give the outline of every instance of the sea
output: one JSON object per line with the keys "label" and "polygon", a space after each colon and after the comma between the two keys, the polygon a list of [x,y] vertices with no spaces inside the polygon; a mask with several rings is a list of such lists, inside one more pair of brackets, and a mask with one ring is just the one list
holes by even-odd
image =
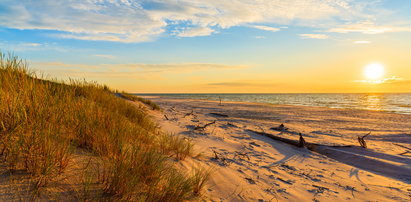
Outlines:
{"label": "sea", "polygon": [[337,94],[335,93],[321,93],[319,94],[137,94],[135,95],[148,96],[157,96],[170,98],[215,100],[217,101],[221,100],[222,102],[227,101],[253,102],[260,103],[281,104],[307,106],[317,106],[333,108],[360,109],[391,112],[403,114],[411,114],[411,93],[354,93],[356,94],[342,93]]}

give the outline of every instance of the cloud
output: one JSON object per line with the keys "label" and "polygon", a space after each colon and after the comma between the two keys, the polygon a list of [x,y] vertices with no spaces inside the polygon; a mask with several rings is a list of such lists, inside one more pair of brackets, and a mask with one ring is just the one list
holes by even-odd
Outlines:
{"label": "cloud", "polygon": [[361,40],[359,41],[355,41],[352,43],[357,44],[368,44],[373,43],[371,41]]}
{"label": "cloud", "polygon": [[253,25],[255,26],[251,26],[251,27],[262,30],[274,32],[280,31],[280,28],[276,28],[267,26],[257,25]]}
{"label": "cloud", "polygon": [[396,76],[391,76],[393,77],[386,78],[379,80],[355,80],[354,82],[362,83],[375,84],[396,84],[411,83],[411,80],[407,80],[402,78],[400,78]]}
{"label": "cloud", "polygon": [[194,28],[190,28],[181,30],[176,32],[176,35],[180,37],[190,37],[203,36],[207,36],[215,32],[216,31],[208,27],[196,27]]}
{"label": "cloud", "polygon": [[164,21],[154,20],[145,12],[137,2],[125,0],[118,1],[104,0],[90,0],[86,1],[80,0],[74,0],[70,1],[60,0],[51,1],[45,0],[38,0],[34,1],[28,0],[15,1],[11,0],[6,0],[0,2],[0,8],[2,8],[2,12],[0,12],[0,24],[6,27],[18,29],[27,29],[31,30],[36,29],[57,31],[62,32],[54,35],[64,38],[70,38],[86,40],[101,40],[112,41],[133,42],[146,41],[151,40],[154,36],[163,32],[163,28],[166,24]]}
{"label": "cloud", "polygon": [[327,32],[344,33],[353,33],[374,34],[379,34],[389,32],[409,32],[411,31],[411,27],[397,26],[386,26],[376,25],[372,22],[367,21],[365,22],[360,22],[362,23],[344,25],[327,30]]}
{"label": "cloud", "polygon": [[244,86],[251,85],[250,83],[240,82],[221,82],[217,83],[210,83],[206,85],[217,86]]}
{"label": "cloud", "polygon": [[116,57],[117,56],[102,54],[96,54],[92,56],[99,57],[109,59],[115,59]]}
{"label": "cloud", "polygon": [[256,39],[265,39],[267,37],[263,36],[255,36]]}
{"label": "cloud", "polygon": [[2,41],[1,43],[0,41],[0,46],[5,49],[13,52],[15,51],[19,52],[20,51],[30,51],[49,50],[61,52],[66,52],[67,50],[68,49],[59,46],[58,44],[54,43],[47,43],[27,42],[22,42],[6,41]]}
{"label": "cloud", "polygon": [[101,64],[97,65],[77,64],[70,64],[59,62],[33,62],[33,66],[38,69],[46,69],[50,72],[58,72],[67,71],[69,75],[79,76],[79,75],[83,77],[86,76],[118,78],[125,77],[134,77],[137,75],[149,75],[165,73],[188,72],[199,71],[213,69],[238,69],[247,68],[247,66],[241,65],[228,65],[220,64],[198,63],[165,64],[133,64],[135,63],[127,64]]}
{"label": "cloud", "polygon": [[267,81],[259,81],[248,80],[244,81],[239,81],[225,82],[221,82],[209,83],[205,84],[208,86],[223,87],[245,87],[243,86],[252,87],[258,87],[262,88],[267,87],[277,86],[280,84],[278,83],[274,83]]}
{"label": "cloud", "polygon": [[135,70],[142,69],[140,70],[162,71],[160,72],[166,71],[185,70],[194,71],[212,69],[240,69],[245,68],[248,66],[240,65],[229,65],[219,64],[199,63],[183,63],[179,64],[105,64],[101,66],[116,68],[116,69],[131,70]]}
{"label": "cloud", "polygon": [[45,67],[62,68],[73,68],[90,69],[98,69],[99,67],[98,65],[94,65],[78,64],[70,64],[59,62],[32,62],[32,64],[36,67]]}
{"label": "cloud", "polygon": [[[314,26],[344,22],[364,17],[363,11],[370,4],[365,1],[339,0],[295,0],[291,1],[277,0],[265,0],[257,1],[241,0],[225,1],[203,0],[172,0],[168,1],[154,0],[144,0],[140,1],[134,0],[38,0],[34,1],[30,0],[1,0],[0,5],[0,26],[17,29],[30,30],[44,30],[53,31],[51,36],[71,39],[125,42],[140,42],[151,41],[167,33],[173,33],[180,37],[206,36],[217,32],[221,29],[225,29],[235,26],[244,26],[259,23],[267,23],[280,25],[303,25]],[[255,28],[276,32],[278,28],[256,25]],[[340,28],[333,31],[345,31]]]}
{"label": "cloud", "polygon": [[325,39],[329,38],[329,36],[324,34],[299,34],[300,37],[304,39]]}
{"label": "cloud", "polygon": [[38,47],[43,45],[39,43],[23,43],[20,45],[24,46],[33,47]]}

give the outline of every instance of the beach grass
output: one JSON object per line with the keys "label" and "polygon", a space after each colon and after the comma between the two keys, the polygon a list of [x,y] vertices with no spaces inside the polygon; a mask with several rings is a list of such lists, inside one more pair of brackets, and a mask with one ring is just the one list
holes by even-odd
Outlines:
{"label": "beach grass", "polygon": [[[23,170],[28,173],[33,181],[34,190],[47,186],[60,175],[65,172],[68,166],[72,163],[73,152],[80,148],[97,156],[102,163],[95,171],[99,173],[99,182],[102,186],[103,192],[108,196],[121,200],[162,201],[179,201],[188,199],[198,193],[198,180],[198,175],[190,175],[176,169],[169,157],[182,160],[192,153],[192,143],[188,141],[175,136],[163,133],[144,111],[123,99],[116,97],[114,91],[105,86],[92,82],[69,80],[67,83],[45,80],[29,70],[25,61],[11,55],[0,54],[0,157],[7,165],[7,169],[12,173],[18,170]],[[121,94],[129,99],[149,105],[152,109],[159,110],[159,106],[152,102],[126,93]]]}
{"label": "beach grass", "polygon": [[161,110],[161,109],[156,103],[151,101],[152,100],[145,99],[141,97],[134,95],[131,94],[126,92],[122,92],[120,95],[123,97],[132,101],[138,101],[145,104],[149,106],[154,110]]}

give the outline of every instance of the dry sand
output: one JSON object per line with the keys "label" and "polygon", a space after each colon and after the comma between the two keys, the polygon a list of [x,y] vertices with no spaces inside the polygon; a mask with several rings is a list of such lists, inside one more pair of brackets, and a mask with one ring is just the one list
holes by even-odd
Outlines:
{"label": "dry sand", "polygon": [[[181,166],[188,168],[194,166],[212,167],[214,171],[203,193],[204,200],[217,201],[411,201],[411,150],[406,148],[411,148],[411,115],[406,115],[362,110],[334,109],[319,107],[311,107],[232,102],[224,102],[222,106],[217,101],[149,97],[163,108],[163,112],[153,112],[152,116],[158,121],[163,130],[191,139],[195,144],[195,151],[202,156],[181,162]],[[326,147],[327,155],[321,154],[286,144],[252,132],[250,130],[264,132],[290,139],[298,139],[297,133],[302,133],[306,141],[330,146],[341,145],[354,145],[350,147]],[[360,147],[356,137],[365,135],[370,131],[371,135],[365,138],[368,146],[367,150]],[[269,129],[283,123],[288,127],[290,132],[280,132]],[[217,121],[202,130],[195,130],[196,126],[202,126]],[[227,118],[209,113],[227,114]]]}

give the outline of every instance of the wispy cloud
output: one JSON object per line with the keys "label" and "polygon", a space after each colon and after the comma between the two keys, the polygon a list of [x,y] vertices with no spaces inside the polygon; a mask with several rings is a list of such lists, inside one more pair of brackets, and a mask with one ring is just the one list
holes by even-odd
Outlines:
{"label": "wispy cloud", "polygon": [[215,32],[217,32],[216,31],[208,27],[196,27],[192,28],[188,28],[180,30],[175,32],[175,36],[176,35],[180,37],[190,37],[203,36],[207,36]]}
{"label": "wispy cloud", "polygon": [[221,82],[208,83],[205,85],[209,86],[222,87],[246,87],[244,86],[251,87],[269,87],[281,85],[278,83],[274,83],[267,81],[260,81],[250,80],[246,80],[244,81],[239,81]]}
{"label": "wispy cloud", "polygon": [[267,26],[257,25],[253,25],[255,26],[251,26],[251,27],[262,30],[274,32],[280,31],[280,28],[278,28]]}
{"label": "wispy cloud", "polygon": [[329,38],[329,36],[324,34],[299,34],[300,37],[304,39],[325,39]]}
{"label": "wispy cloud", "polygon": [[206,85],[217,86],[244,86],[251,85],[251,83],[241,82],[219,82],[215,83],[209,83]]}
{"label": "wispy cloud", "polygon": [[255,36],[256,39],[265,39],[267,37],[263,36]]}
{"label": "wispy cloud", "polygon": [[393,84],[410,83],[411,81],[411,80],[407,80],[396,76],[393,76],[391,77],[378,80],[355,80],[354,82],[360,83],[377,84]]}
{"label": "wispy cloud", "polygon": [[352,43],[357,44],[369,44],[373,42],[365,40],[361,40],[359,41],[355,41]]}
{"label": "wispy cloud", "polygon": [[104,54],[96,54],[92,56],[103,58],[110,59],[115,59],[116,57],[116,56]]}
{"label": "wispy cloud", "polygon": [[66,52],[67,50],[63,47],[62,47],[55,43],[47,43],[27,42],[20,42],[6,41],[2,41],[1,43],[0,41],[0,46],[5,49],[12,51],[18,51],[16,52],[23,51],[30,51],[49,50],[61,52]]}
{"label": "wispy cloud", "polygon": [[[1,11],[0,16],[0,25],[4,27],[29,30],[49,30],[58,31],[52,36],[84,40],[96,40],[126,42],[141,42],[154,40],[161,35],[169,32],[181,37],[189,37],[210,35],[217,32],[221,29],[225,29],[235,26],[246,26],[252,24],[265,23],[276,24],[280,26],[297,25],[304,25],[315,26],[324,22],[335,24],[362,18],[369,1],[335,0],[301,0],[289,1],[277,0],[257,1],[241,0],[225,1],[203,0],[157,1],[111,0],[52,0],[21,0],[17,1],[7,0],[0,2]],[[258,25],[254,28],[277,32],[279,28]],[[356,28],[348,27],[329,30],[335,32],[347,32]]]}
{"label": "wispy cloud", "polygon": [[137,70],[156,71],[160,72],[179,71],[195,71],[213,69],[240,69],[247,68],[247,66],[243,65],[229,65],[219,64],[199,63],[183,63],[179,64],[105,64],[101,66],[107,67],[114,68],[112,69],[131,70]]}
{"label": "wispy cloud", "polygon": [[61,62],[32,62],[32,64],[36,67],[44,67],[48,68],[49,67],[59,68],[76,69],[74,68],[83,69],[98,69],[99,67],[98,65],[94,65],[80,64],[69,64]]}
{"label": "wispy cloud", "polygon": [[43,45],[40,43],[23,43],[20,45],[30,47],[38,47]]}
{"label": "wispy cloud", "polygon": [[351,33],[353,32],[367,34],[379,34],[389,32],[409,32],[411,31],[411,27],[401,26],[388,26],[376,25],[372,22],[367,21],[365,22],[364,22],[353,24],[344,25],[327,30],[327,32],[344,33]]}
{"label": "wispy cloud", "polygon": [[137,75],[151,75],[164,73],[191,72],[207,70],[212,70],[235,69],[240,69],[247,68],[247,66],[241,65],[210,64],[206,63],[192,63],[170,64],[133,64],[135,63],[127,64],[101,64],[97,65],[77,64],[71,64],[60,62],[33,62],[33,67],[40,70],[45,69],[51,72],[56,71],[63,72],[61,71],[66,71],[66,74],[76,76],[108,77],[112,78],[116,78],[127,77],[127,78],[134,77]]}

